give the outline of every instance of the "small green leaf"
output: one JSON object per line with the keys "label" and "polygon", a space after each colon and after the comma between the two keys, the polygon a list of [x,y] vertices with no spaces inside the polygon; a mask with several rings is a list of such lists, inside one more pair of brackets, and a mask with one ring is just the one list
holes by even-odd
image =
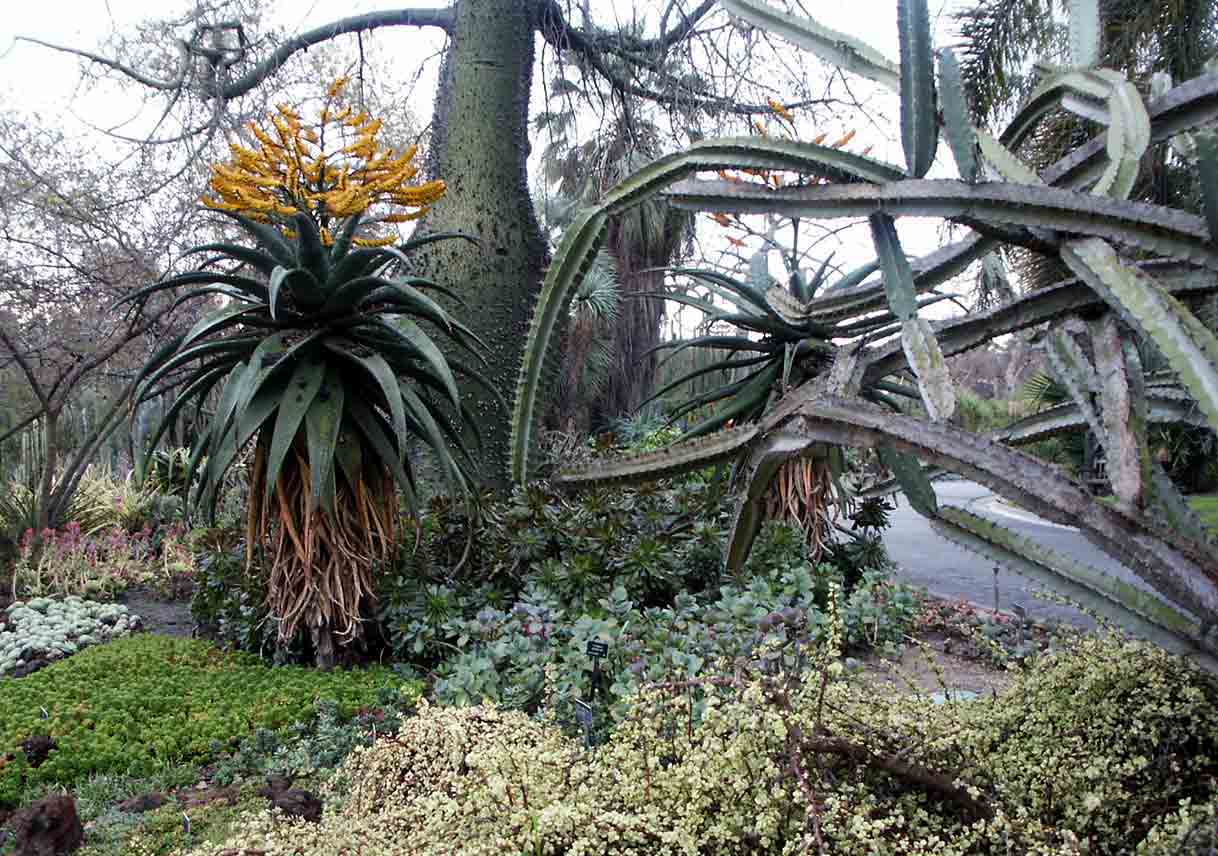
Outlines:
{"label": "small green leaf", "polygon": [[872,237],[883,275],[883,281],[890,309],[899,320],[904,321],[914,317],[917,311],[917,297],[914,285],[912,269],[900,243],[893,219],[885,214],[872,214],[869,219]]}
{"label": "small green leaf", "polygon": [[934,518],[938,512],[937,496],[929,478],[916,457],[898,451],[890,445],[885,444],[877,447],[877,453],[882,464],[891,471],[915,511],[928,518]]}

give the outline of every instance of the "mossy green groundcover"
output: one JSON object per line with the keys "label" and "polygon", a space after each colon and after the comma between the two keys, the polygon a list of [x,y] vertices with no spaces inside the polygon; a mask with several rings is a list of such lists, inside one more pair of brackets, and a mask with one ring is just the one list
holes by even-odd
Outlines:
{"label": "mossy green groundcover", "polygon": [[[41,784],[71,785],[98,773],[144,776],[172,766],[209,761],[217,748],[228,749],[259,728],[279,729],[312,716],[318,699],[333,699],[344,716],[374,702],[377,688],[402,684],[389,669],[380,667],[325,673],[301,667],[271,667],[253,655],[222,651],[202,641],[143,635],[88,649],[25,678],[0,680],[0,806],[20,804],[26,791]],[[31,769],[20,744],[33,735],[49,735],[58,746],[40,766]]]}

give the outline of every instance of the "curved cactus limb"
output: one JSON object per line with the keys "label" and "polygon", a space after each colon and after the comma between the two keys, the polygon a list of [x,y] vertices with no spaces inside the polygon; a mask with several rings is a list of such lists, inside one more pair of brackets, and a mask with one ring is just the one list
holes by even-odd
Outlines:
{"label": "curved cactus limb", "polygon": [[1152,641],[1170,651],[1190,656],[1210,672],[1218,674],[1218,654],[1203,633],[1201,625],[1152,595],[1105,573],[1045,547],[989,520],[957,507],[946,506],[929,522],[936,532],[964,548],[983,556],[1068,597],[1134,634]]}
{"label": "curved cactus limb", "polygon": [[1078,527],[1095,544],[1147,581],[1154,589],[1212,624],[1218,617],[1218,558],[1209,547],[1170,531],[1140,516],[1132,516],[1095,499],[1084,487],[1051,465],[983,437],[943,423],[929,423],[906,416],[889,413],[857,400],[826,396],[809,400],[798,411],[799,430],[810,440],[854,446],[890,445],[933,466],[940,466],[981,483],[1007,499],[1051,521]]}

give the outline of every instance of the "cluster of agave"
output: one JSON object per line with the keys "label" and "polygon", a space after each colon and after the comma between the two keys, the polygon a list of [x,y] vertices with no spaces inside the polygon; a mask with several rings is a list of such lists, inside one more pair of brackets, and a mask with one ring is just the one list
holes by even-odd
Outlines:
{"label": "cluster of agave", "polygon": [[[1181,421],[1218,429],[1218,342],[1188,306],[1218,293],[1218,145],[1203,127],[1218,116],[1218,74],[1211,73],[1143,97],[1122,75],[1096,66],[1100,29],[1096,1],[1071,3],[1071,68],[1050,70],[998,140],[971,125],[958,67],[950,50],[933,51],[926,0],[898,0],[900,62],[894,64],[856,40],[753,0],[722,0],[731,13],[899,92],[905,168],[814,143],[752,137],[704,141],[646,166],[573,220],[557,253],[535,314],[517,391],[512,452],[513,478],[527,479],[538,385],[556,322],[594,255],[609,217],[659,192],[686,209],[735,214],[771,214],[812,219],[868,217],[876,262],[837,280],[796,278],[791,287],[701,275],[721,300],[701,306],[711,318],[742,329],[727,365],[737,378],[701,401],[721,400],[716,419],[696,427],[697,436],[656,452],[557,473],[556,481],[571,486],[662,477],[732,459],[743,485],[726,557],[730,566],[742,564],[764,515],[771,482],[791,463],[844,446],[875,448],[914,508],[947,537],[1048,585],[1141,634],[1218,672],[1218,547],[1166,477],[1145,443],[1148,420]],[[1073,400],[991,435],[975,435],[948,424],[956,402],[944,359],[1011,332],[1042,330],[1050,360]],[[1146,581],[1154,595],[1056,553],[964,509],[939,504],[930,478],[938,468],[963,474],[1050,521],[1071,525]],[[985,276],[1002,280],[995,251],[1005,244],[1060,258],[1076,278],[1008,298],[987,311],[933,324],[921,315],[937,286],[982,259]],[[1186,135],[1201,177],[1206,217],[1127,199],[1146,148]],[[1063,430],[1092,430],[1105,448],[1117,504],[1100,502],[1071,476],[1013,448]],[[1044,117],[1061,108],[1102,124],[1096,137],[1038,174],[1011,153]],[[969,236],[920,259],[905,256],[893,223],[901,216],[935,216],[969,228]],[[780,187],[696,178],[697,173],[724,169],[787,170],[803,178]],[[1167,387],[1142,371],[1136,337],[1158,348],[1175,376]],[[940,141],[940,117],[960,180],[926,180]],[[929,418],[909,416],[893,397],[920,400]]]}
{"label": "cluster of agave", "polygon": [[[406,445],[413,439],[431,450],[456,490],[467,490],[467,426],[476,433],[460,403],[454,372],[477,378],[477,370],[445,355],[418,320],[477,356],[482,342],[424,292],[444,289],[432,281],[410,275],[409,251],[426,243],[465,236],[441,232],[389,247],[376,237],[359,247],[365,211],[375,203],[411,201],[417,208],[438,197],[434,187],[414,196],[413,168],[380,169],[412,155],[390,156],[367,135],[380,127],[365,124],[344,168],[276,172],[275,152],[308,152],[311,141],[304,125],[282,112],[270,122],[282,145],[276,150],[267,131],[259,133],[267,166],[256,183],[244,149],[234,148],[238,163],[216,166],[214,188],[231,202],[212,205],[234,221],[254,244],[210,243],[188,251],[210,256],[200,269],[151,284],[124,298],[137,303],[156,293],[185,288],[176,303],[206,299],[212,310],[153,355],[137,380],[136,402],[159,395],[171,383],[180,391],[146,445],[152,450],[181,409],[191,402],[201,404],[217,389],[214,417],[193,445],[184,483],[200,478],[191,503],[212,517],[227,473],[253,443],[246,542],[250,557],[267,552],[269,606],[284,641],[302,627],[311,633],[320,665],[334,662],[335,647],[358,639],[373,596],[372,568],[395,551],[401,531],[395,484],[413,504],[415,484]],[[257,191],[266,193],[267,204],[235,211]],[[333,87],[323,109],[330,112],[338,92]]]}

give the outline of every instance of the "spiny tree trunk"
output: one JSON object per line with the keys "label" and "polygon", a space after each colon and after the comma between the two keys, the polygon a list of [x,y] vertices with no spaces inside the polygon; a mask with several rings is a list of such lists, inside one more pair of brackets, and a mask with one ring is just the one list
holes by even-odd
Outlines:
{"label": "spiny tree trunk", "polygon": [[[457,291],[466,305],[453,310],[486,344],[486,367],[479,367],[503,400],[503,404],[481,386],[466,382],[461,393],[482,429],[481,477],[485,485],[503,489],[508,483],[509,406],[514,392],[522,348],[548,253],[528,192],[525,167],[529,150],[527,116],[534,52],[533,4],[526,0],[463,0],[457,4],[451,44],[442,67],[434,117],[431,172],[448,183],[448,192],[420,224],[424,232],[459,231],[478,236],[481,246],[455,241],[442,242],[424,256],[425,272]],[[468,364],[470,356],[459,352],[454,355]]]}

